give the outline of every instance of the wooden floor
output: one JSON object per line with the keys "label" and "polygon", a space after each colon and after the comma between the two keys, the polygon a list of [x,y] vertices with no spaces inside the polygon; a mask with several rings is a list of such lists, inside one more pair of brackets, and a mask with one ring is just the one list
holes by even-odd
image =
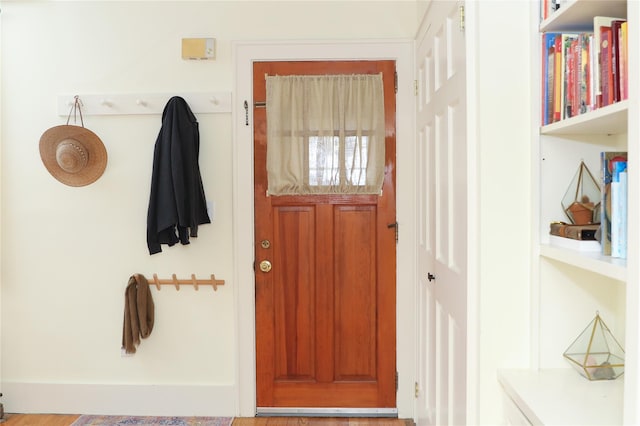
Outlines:
{"label": "wooden floor", "polygon": [[69,426],[80,416],[78,415],[65,415],[43,414],[5,414],[5,421],[2,426],[8,425],[15,426]]}
{"label": "wooden floor", "polygon": [[[233,422],[233,426],[296,426],[300,425],[317,426],[367,426],[371,425],[378,426],[410,426],[414,425],[413,421],[409,420],[382,418],[313,418],[291,417],[261,417],[259,418],[236,418]],[[2,426],[70,426],[80,415],[35,414],[5,414],[5,420]]]}

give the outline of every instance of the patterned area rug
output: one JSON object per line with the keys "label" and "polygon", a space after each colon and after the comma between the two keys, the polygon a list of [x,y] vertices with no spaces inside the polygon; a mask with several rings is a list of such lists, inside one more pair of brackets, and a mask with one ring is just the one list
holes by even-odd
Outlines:
{"label": "patterned area rug", "polygon": [[97,415],[82,415],[70,426],[118,426],[122,425],[155,426],[160,425],[183,426],[231,426],[233,418],[229,417],[158,417],[136,416],[119,416]]}

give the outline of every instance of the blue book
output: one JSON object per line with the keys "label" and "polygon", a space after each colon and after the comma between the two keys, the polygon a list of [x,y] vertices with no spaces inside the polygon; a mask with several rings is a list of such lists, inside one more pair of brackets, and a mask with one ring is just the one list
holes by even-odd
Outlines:
{"label": "blue book", "polygon": [[618,161],[613,164],[611,187],[611,257],[626,258],[627,213],[627,161]]}
{"label": "blue book", "polygon": [[600,217],[601,223],[601,243],[603,255],[611,256],[612,252],[611,247],[612,218],[611,185],[615,162],[627,162],[627,152],[601,152],[600,182],[602,194],[601,201],[601,213]]}

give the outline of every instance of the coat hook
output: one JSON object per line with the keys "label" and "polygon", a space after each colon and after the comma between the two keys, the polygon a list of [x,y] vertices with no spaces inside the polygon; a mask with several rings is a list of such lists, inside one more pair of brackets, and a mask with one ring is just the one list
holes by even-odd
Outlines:
{"label": "coat hook", "polygon": [[210,97],[210,102],[214,104],[215,105],[219,105],[219,101],[215,96],[211,96],[213,97]]}
{"label": "coat hook", "polygon": [[141,99],[137,99],[136,102],[137,105],[140,106],[145,107],[147,106],[147,102]]}
{"label": "coat hook", "polygon": [[108,100],[106,99],[102,99],[100,103],[100,105],[104,106],[105,107],[112,107],[112,103]]}
{"label": "coat hook", "polygon": [[212,286],[214,291],[217,291],[217,284],[216,279],[214,274],[211,274],[211,278]]}
{"label": "coat hook", "polygon": [[179,291],[180,288],[178,280],[176,274],[172,274],[172,279],[175,286],[177,291]]}
{"label": "coat hook", "polygon": [[198,285],[197,281],[196,276],[195,274],[191,274],[192,282],[195,290],[197,291],[198,289]]}
{"label": "coat hook", "polygon": [[156,273],[154,273],[153,276],[153,280],[155,284],[157,289],[160,290],[161,288],[161,286],[158,277]]}
{"label": "coat hook", "polygon": [[[191,274],[190,279],[178,279],[176,274],[172,274],[170,279],[159,279],[157,273],[153,273],[153,282],[159,291],[162,285],[174,285],[177,291],[179,290],[181,285],[192,285],[195,290],[199,290],[199,285],[211,285],[214,291],[217,291],[217,286],[225,284],[225,280],[217,280],[214,274],[210,275],[211,279],[197,279],[196,274]],[[151,285],[151,279],[150,282]]]}

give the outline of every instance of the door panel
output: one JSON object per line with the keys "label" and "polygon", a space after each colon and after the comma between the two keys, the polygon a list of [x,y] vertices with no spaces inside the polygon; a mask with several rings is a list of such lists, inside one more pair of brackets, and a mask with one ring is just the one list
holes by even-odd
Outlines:
{"label": "door panel", "polygon": [[[315,268],[314,261],[316,255],[313,229],[315,222],[313,208],[302,206],[295,207],[279,207],[274,209],[274,229],[276,236],[273,240],[279,242],[280,250],[274,251],[273,263],[279,266],[273,270],[275,280],[282,283],[279,294],[274,297],[275,343],[275,351],[283,355],[276,358],[275,375],[276,379],[309,379],[314,376],[314,320],[315,314],[314,309],[315,281],[312,272]],[[298,307],[294,312],[286,308],[293,305]],[[297,336],[290,340],[288,336]]]}
{"label": "door panel", "polygon": [[417,101],[417,168],[419,175],[417,187],[418,206],[418,319],[418,390],[417,413],[419,425],[466,424],[466,388],[467,206],[466,74],[464,33],[459,26],[461,9],[465,2],[447,1],[430,3],[425,24],[426,29],[417,44],[416,61],[419,91]]}
{"label": "door panel", "polygon": [[375,206],[338,206],[335,210],[335,278],[341,284],[335,291],[336,320],[340,324],[350,325],[336,330],[335,377],[337,381],[360,380],[376,380],[376,306],[375,299],[376,275],[375,271],[376,261],[375,253],[376,235]]}
{"label": "door panel", "polygon": [[[259,62],[254,64],[254,102],[265,102],[265,75],[382,73],[384,84],[386,135],[385,176],[382,195],[358,195],[266,196],[266,109],[260,106],[254,107],[254,140],[256,283],[256,355],[257,407],[261,407],[392,408],[396,407],[395,388],[395,314],[396,288],[395,229],[388,226],[395,223],[395,104],[394,81],[395,65],[393,61]],[[271,261],[272,269],[264,273],[259,267],[263,260]]]}

